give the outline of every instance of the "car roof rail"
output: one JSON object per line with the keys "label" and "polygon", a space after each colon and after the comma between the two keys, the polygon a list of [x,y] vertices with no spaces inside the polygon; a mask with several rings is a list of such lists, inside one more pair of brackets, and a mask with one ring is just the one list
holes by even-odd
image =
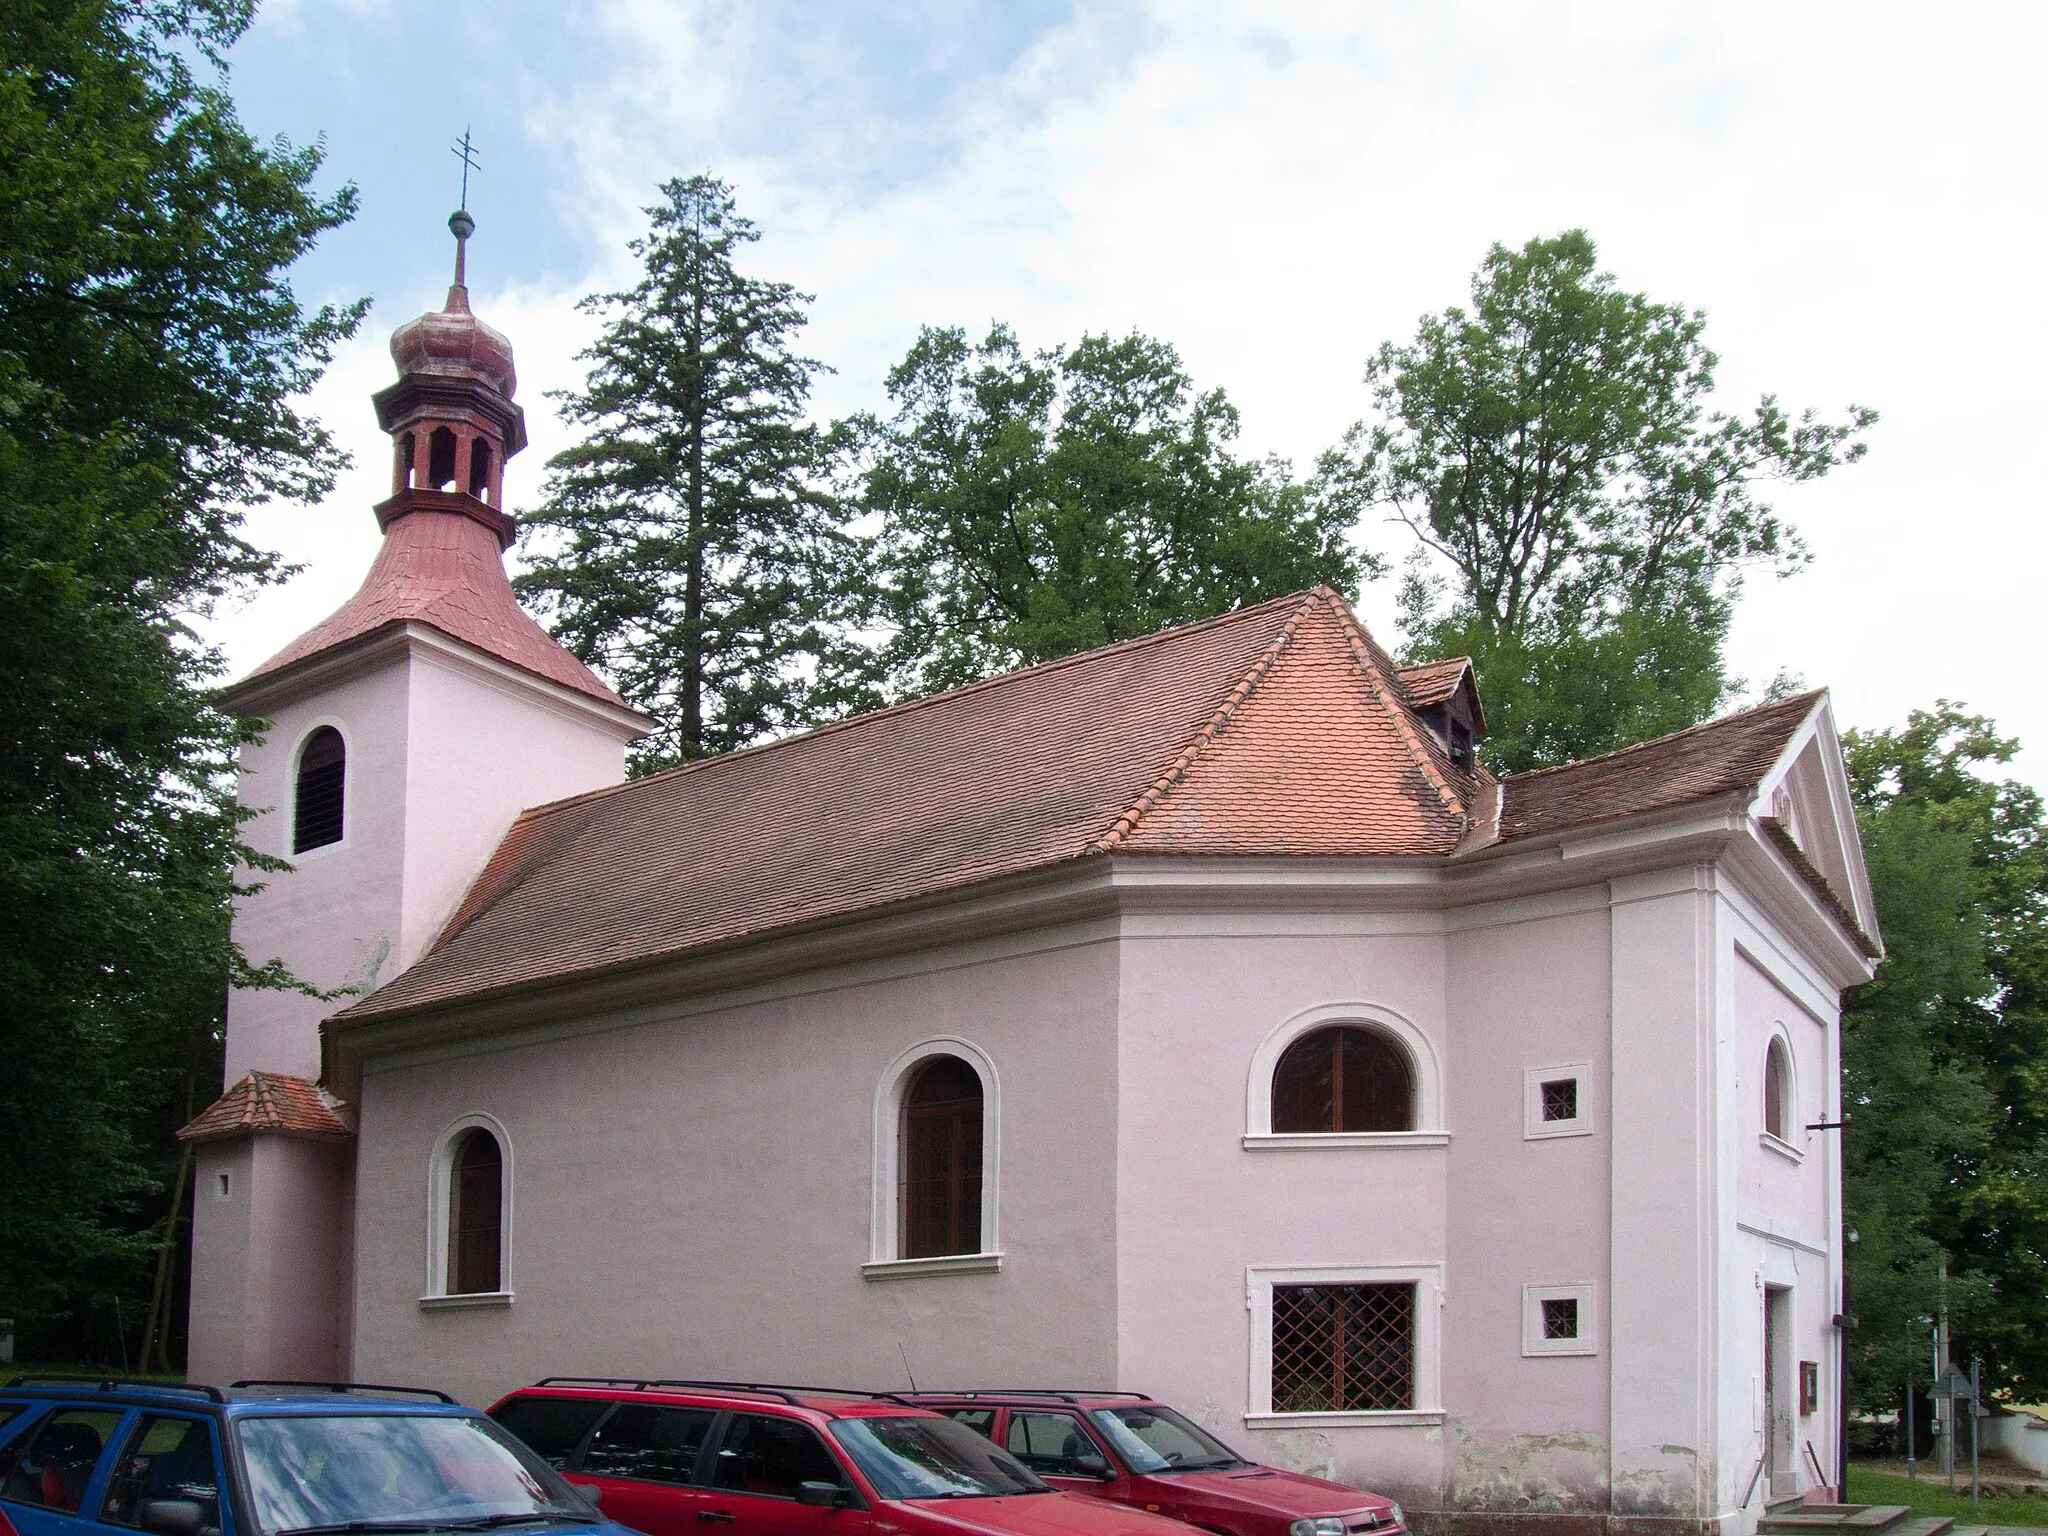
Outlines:
{"label": "car roof rail", "polygon": [[284,1379],[244,1379],[231,1382],[230,1389],[293,1389],[301,1391],[340,1394],[360,1393],[417,1396],[434,1399],[451,1406],[459,1406],[453,1397],[437,1389],[369,1383]]}
{"label": "car roof rail", "polygon": [[873,1392],[861,1389],[711,1380],[638,1377],[589,1377],[549,1376],[532,1384],[536,1387],[618,1387],[641,1391],[675,1389],[757,1395],[775,1398],[795,1406],[804,1406],[803,1396],[836,1396],[875,1401],[900,1401],[902,1394]]}
{"label": "car roof rail", "polygon": [[957,1391],[929,1390],[896,1395],[914,1401],[937,1398],[950,1400],[1008,1397],[1030,1397],[1045,1398],[1074,1404],[1085,1398],[1128,1398],[1140,1401],[1157,1401],[1149,1393],[1123,1390],[1076,1388],[983,1388]]}
{"label": "car roof rail", "polygon": [[52,1386],[81,1390],[111,1391],[120,1390],[144,1390],[201,1394],[216,1404],[228,1401],[220,1389],[206,1384],[175,1382],[132,1377],[78,1376],[35,1373],[15,1376],[4,1384],[9,1388],[40,1386]]}

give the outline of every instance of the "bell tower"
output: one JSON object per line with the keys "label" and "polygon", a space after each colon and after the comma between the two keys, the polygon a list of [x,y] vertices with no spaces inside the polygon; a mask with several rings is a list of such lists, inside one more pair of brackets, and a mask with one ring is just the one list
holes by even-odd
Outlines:
{"label": "bell tower", "polygon": [[512,402],[517,379],[509,340],[471,313],[466,282],[466,245],[476,226],[467,211],[458,211],[448,221],[457,243],[454,278],[442,311],[422,315],[399,328],[391,339],[391,353],[401,372],[400,380],[372,397],[380,425],[394,440],[393,502],[407,501],[409,492],[459,493],[503,516],[503,462],[526,446],[524,412]]}
{"label": "bell tower", "polygon": [[197,1145],[190,1367],[194,1381],[257,1377],[338,1379],[348,1374],[355,1117],[321,1082],[321,1019],[405,970],[431,946],[520,810],[621,781],[625,746],[653,725],[544,631],[519,605],[502,563],[517,527],[504,508],[503,465],[527,442],[510,340],[471,312],[465,260],[475,221],[463,210],[448,221],[456,240],[455,277],[443,307],[400,325],[390,340],[398,380],[372,396],[378,422],[393,438],[393,491],[374,509],[384,541],[359,591],[340,609],[222,693],[224,706],[265,726],[237,764],[247,843],[290,867],[244,873],[233,936],[255,962],[280,958],[295,977],[330,995],[238,990],[229,997],[226,1025],[226,1092],[180,1134]]}

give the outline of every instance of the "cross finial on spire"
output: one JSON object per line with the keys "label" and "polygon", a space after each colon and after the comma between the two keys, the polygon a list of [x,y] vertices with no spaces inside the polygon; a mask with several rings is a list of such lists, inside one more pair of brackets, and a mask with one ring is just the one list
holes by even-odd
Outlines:
{"label": "cross finial on spire", "polygon": [[464,136],[459,145],[451,146],[451,152],[456,154],[463,164],[460,207],[466,208],[467,196],[467,180],[469,172],[473,169],[480,170],[480,163],[476,158],[469,128],[466,125]]}
{"label": "cross finial on spire", "polygon": [[480,164],[476,158],[470,131],[466,126],[462,141],[451,149],[463,163],[460,203],[457,212],[450,217],[449,226],[457,241],[454,285],[450,295],[450,308],[456,308],[458,298],[464,300],[460,307],[466,308],[466,240],[474,230],[474,221],[467,211],[467,178],[472,169],[480,170]]}

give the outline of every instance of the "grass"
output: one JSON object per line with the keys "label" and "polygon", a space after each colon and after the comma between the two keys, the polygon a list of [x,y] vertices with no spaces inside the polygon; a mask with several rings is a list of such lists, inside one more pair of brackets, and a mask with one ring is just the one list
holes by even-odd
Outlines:
{"label": "grass", "polygon": [[1867,1470],[1851,1462],[1848,1474],[1848,1500],[1853,1503],[1908,1506],[1915,1516],[1949,1516],[1959,1524],[2048,1527],[2048,1497],[1984,1497],[1980,1509],[1973,1511],[1968,1491],[1967,1466],[1960,1470],[1958,1495],[1948,1494],[1945,1477],[1924,1472],[1918,1482],[1903,1476]]}

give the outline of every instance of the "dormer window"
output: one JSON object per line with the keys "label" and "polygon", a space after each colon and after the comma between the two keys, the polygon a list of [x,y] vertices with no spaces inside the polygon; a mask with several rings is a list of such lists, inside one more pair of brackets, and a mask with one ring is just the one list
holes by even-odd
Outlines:
{"label": "dormer window", "polygon": [[1468,723],[1454,715],[1449,721],[1448,734],[1448,752],[1453,763],[1460,767],[1470,767],[1473,753],[1473,734]]}
{"label": "dormer window", "polygon": [[300,753],[294,800],[292,851],[297,854],[341,842],[344,834],[346,751],[342,735],[332,727],[322,726],[309,735]]}

